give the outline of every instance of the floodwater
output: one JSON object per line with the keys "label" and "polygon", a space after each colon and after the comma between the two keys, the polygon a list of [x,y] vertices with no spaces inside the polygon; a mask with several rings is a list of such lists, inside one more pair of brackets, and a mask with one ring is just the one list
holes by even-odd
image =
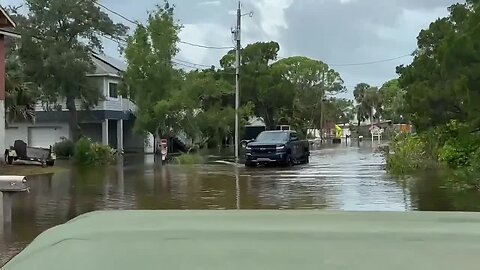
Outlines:
{"label": "floodwater", "polygon": [[210,156],[208,164],[199,166],[185,166],[169,165],[162,168],[156,167],[152,156],[127,156],[123,163],[107,170],[73,168],[60,174],[31,177],[29,181],[31,192],[15,195],[13,205],[13,221],[11,225],[0,226],[0,266],[19,252],[39,234],[45,230],[84,213],[97,210],[134,209],[313,209],[359,211],[480,211],[480,197],[478,193],[462,193],[451,191],[443,187],[443,178],[435,172],[426,172],[422,175],[402,180],[396,179],[386,174],[383,156],[374,152],[375,146],[368,142],[361,144],[330,146],[312,152],[311,163],[291,168],[262,168],[248,169],[217,161],[225,160],[220,156]]}

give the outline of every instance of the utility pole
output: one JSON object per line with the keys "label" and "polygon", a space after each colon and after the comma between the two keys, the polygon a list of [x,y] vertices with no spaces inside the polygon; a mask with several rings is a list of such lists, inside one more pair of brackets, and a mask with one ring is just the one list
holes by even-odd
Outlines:
{"label": "utility pole", "polygon": [[322,145],[324,142],[324,132],[323,134],[324,125],[323,120],[324,122],[324,108],[323,95],[320,101],[321,105],[320,112],[320,140]]}
{"label": "utility pole", "polygon": [[[323,133],[324,127],[324,114],[325,96],[325,83],[326,85],[325,78],[325,71],[323,71],[322,74],[322,81],[321,98],[320,102],[321,102],[320,124],[320,132],[321,144],[325,143],[324,142],[324,131]],[[326,141],[326,138],[325,139]]]}
{"label": "utility pole", "polygon": [[237,17],[237,23],[235,31],[236,49],[236,81],[235,104],[235,162],[238,163],[239,161],[239,148],[240,144],[239,137],[239,118],[240,96],[240,72],[241,58],[240,54],[241,48],[241,16],[242,18],[241,9],[241,1],[238,2]]}

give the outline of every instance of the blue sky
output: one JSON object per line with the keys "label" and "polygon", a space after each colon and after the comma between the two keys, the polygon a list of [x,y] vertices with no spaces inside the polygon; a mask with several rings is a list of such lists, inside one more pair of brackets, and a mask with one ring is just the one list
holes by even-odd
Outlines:
{"label": "blue sky", "polygon": [[[410,53],[416,48],[416,38],[420,30],[426,28],[432,21],[447,14],[447,7],[458,2],[454,0],[274,0],[243,0],[242,5],[245,12],[254,11],[253,18],[243,17],[243,45],[253,42],[275,40],[281,44],[280,56],[304,55],[331,64],[341,64],[360,63],[393,58]],[[172,0],[176,7],[176,16],[184,26],[181,35],[181,40],[213,46],[232,46],[231,28],[235,23],[235,11],[237,0]],[[395,67],[401,64],[408,64],[412,57],[406,57],[395,60],[371,65],[331,66],[341,74],[349,91],[350,97],[353,86],[360,82],[364,82],[377,86],[388,80],[396,77]],[[134,20],[145,21],[148,12],[164,0],[102,0],[103,4]],[[181,44],[178,58],[190,62],[207,65],[218,65],[218,61],[226,50],[209,50]],[[106,53],[121,58],[114,43],[109,41],[105,45]],[[2,0],[2,5],[20,5],[24,0]],[[112,14],[112,18],[129,26],[135,26]]]}

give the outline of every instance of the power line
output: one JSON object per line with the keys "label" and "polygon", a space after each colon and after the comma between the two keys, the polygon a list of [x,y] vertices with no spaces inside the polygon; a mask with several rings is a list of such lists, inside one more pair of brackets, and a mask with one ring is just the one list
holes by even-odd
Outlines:
{"label": "power line", "polygon": [[388,62],[412,56],[411,52],[410,54],[407,54],[392,58],[367,62],[356,63],[340,64],[329,64],[329,66],[337,67],[350,66],[356,66],[369,65],[381,63]]}
{"label": "power line", "polygon": [[138,25],[138,22],[134,21],[119,13],[100,3],[96,0],[92,0],[92,2],[102,8],[108,11],[129,22],[133,24]]}
{"label": "power line", "polygon": [[184,63],[196,66],[210,68],[213,67],[211,66],[215,67],[215,65],[211,65],[199,64],[183,60],[179,59],[174,59],[175,61]]}
{"label": "power line", "polygon": [[[113,10],[105,5],[100,3],[96,0],[92,0],[95,4],[102,8],[123,19],[137,26],[141,26],[141,24],[140,23],[129,18],[118,12]],[[182,44],[185,44],[190,46],[208,49],[226,50],[230,50],[234,48],[230,46],[211,46],[194,43],[180,40],[178,42]],[[163,33],[154,33],[156,34],[163,35]]]}
{"label": "power line", "polygon": [[101,34],[102,37],[114,42],[120,45],[127,46],[127,41],[124,39],[117,37],[119,38],[113,38],[107,35],[105,35]]}
{"label": "power line", "polygon": [[[352,66],[356,66],[371,65],[381,63],[388,62],[400,59],[407,57],[411,57],[412,55],[412,53],[408,53],[410,54],[407,54],[399,56],[392,58],[385,59],[372,61],[367,62],[351,63],[337,64],[333,64],[325,63],[328,65],[332,67],[339,67]],[[280,60],[282,59],[286,59],[289,57],[278,57],[276,58]]]}
{"label": "power line", "polygon": [[[182,66],[192,68],[208,68],[215,67],[215,65],[208,65],[190,62],[185,60],[177,59],[179,58],[175,58],[173,59],[174,63],[175,63]],[[125,40],[121,38],[113,38],[109,36],[105,35],[101,35],[102,37],[114,42],[120,45],[127,46],[128,44],[129,43]]]}
{"label": "power line", "polygon": [[176,58],[175,57],[172,61],[177,64],[187,67],[198,69],[205,68],[209,69],[213,67],[216,68],[216,66],[214,65],[208,65],[195,63],[183,60]]}
{"label": "power line", "polygon": [[[185,67],[195,69],[199,69],[199,67],[194,65],[198,65],[199,64],[191,63],[189,65],[189,62],[184,63],[178,62],[180,60],[176,59],[173,59],[172,62],[173,63],[176,65]],[[230,72],[228,72],[224,70],[217,70],[216,73],[230,75],[236,75],[236,73]]]}

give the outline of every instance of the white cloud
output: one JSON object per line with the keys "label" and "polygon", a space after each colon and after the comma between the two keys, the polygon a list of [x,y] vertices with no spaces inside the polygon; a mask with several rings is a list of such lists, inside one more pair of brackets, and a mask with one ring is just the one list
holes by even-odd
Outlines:
{"label": "white cloud", "polygon": [[[200,23],[198,24],[186,24],[179,35],[182,40],[187,40],[190,42],[210,46],[233,46],[233,43],[227,41],[231,41],[232,36],[229,28],[226,26],[208,23]],[[193,63],[205,65],[212,65],[219,66],[219,59],[229,51],[227,50],[215,50],[195,47],[185,44],[179,44],[180,51],[178,55],[179,59],[185,60]],[[215,40],[211,38],[215,36]]]}
{"label": "white cloud", "polygon": [[288,25],[286,22],[285,14],[285,10],[289,8],[293,4],[294,0],[250,0],[250,2],[255,8],[255,12],[254,16],[260,16],[260,25],[265,35],[271,39],[276,40],[280,39],[280,29],[288,29]]}
{"label": "white cloud", "polygon": [[206,1],[198,3],[199,6],[217,6],[221,5],[221,1],[217,0],[218,1]]}

